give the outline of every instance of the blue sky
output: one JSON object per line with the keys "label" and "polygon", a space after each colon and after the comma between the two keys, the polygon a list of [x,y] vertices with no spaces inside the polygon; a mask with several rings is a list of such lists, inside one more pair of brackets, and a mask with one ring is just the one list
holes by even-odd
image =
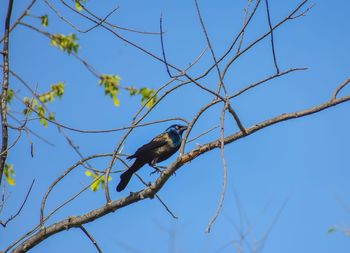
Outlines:
{"label": "blue sky", "polygon": [[[315,115],[275,125],[227,146],[225,150],[228,167],[227,191],[223,209],[210,234],[203,233],[217,207],[222,187],[222,165],[219,149],[208,153],[181,168],[160,191],[159,195],[180,219],[174,220],[156,199],[143,201],[112,213],[86,226],[105,252],[235,252],[233,241],[239,240],[240,231],[248,234],[243,244],[244,252],[252,252],[269,233],[262,252],[315,252],[322,253],[331,252],[344,253],[350,251],[350,238],[339,232],[328,234],[328,229],[335,225],[349,226],[350,214],[344,206],[350,207],[349,161],[350,123],[348,115],[350,103],[345,103]],[[307,71],[297,72],[275,80],[235,99],[232,103],[244,124],[250,126],[279,114],[304,109],[327,101],[336,87],[349,76],[349,2],[344,0],[314,1],[315,7],[304,17],[288,22],[274,33],[277,57],[281,71],[294,67],[308,67]],[[44,92],[54,83],[64,81],[66,89],[63,98],[54,102],[50,107],[59,122],[81,129],[110,129],[129,125],[140,104],[139,98],[130,98],[124,90],[119,95],[121,106],[116,108],[98,84],[98,80],[86,70],[79,61],[51,46],[47,38],[19,25],[11,34],[11,68],[35,88],[38,83],[38,92]],[[66,168],[80,160],[53,124],[44,129],[38,122],[30,122],[29,127],[55,144],[50,146],[31,135],[34,145],[34,159],[30,155],[30,144],[25,134],[11,151],[8,160],[16,170],[16,186],[7,188],[11,194],[1,215],[2,220],[15,212],[32,179],[36,179],[33,190],[21,215],[5,229],[0,228],[0,250],[5,247],[38,223],[41,199],[49,186]],[[206,46],[193,1],[90,1],[87,5],[102,17],[117,5],[121,8],[108,20],[118,25],[148,31],[158,31],[160,13],[163,17],[165,47],[169,62],[183,69],[195,59]],[[86,34],[78,34],[80,47],[79,55],[90,62],[99,72],[120,75],[122,85],[128,86],[157,88],[169,80],[164,65],[101,29],[96,29]],[[222,55],[241,26],[245,1],[199,1],[215,53]],[[269,38],[234,63],[225,80],[230,94],[238,91],[250,84],[275,73]],[[213,98],[191,84],[169,95],[144,122],[172,117],[182,117],[190,120],[200,108]],[[32,252],[95,252],[96,250],[79,229],[73,229],[53,236],[33,249]],[[83,134],[66,131],[85,156],[112,151],[124,132],[102,134]],[[83,168],[79,168],[52,192],[47,204],[46,214],[90,182]],[[103,205],[105,200],[103,191],[93,192],[87,191],[71,205],[65,207],[49,220],[48,225],[68,216],[78,215]],[[169,123],[162,123],[135,130],[124,146],[124,152],[131,153],[168,127]],[[72,28],[58,19],[41,0],[32,9],[32,15],[49,14],[49,27],[40,29],[65,34],[73,32]],[[243,48],[268,29],[265,9],[262,5],[247,32]],[[221,104],[208,111],[198,123],[191,134],[192,138],[220,123]],[[159,36],[121,32],[124,36],[161,56]],[[300,2],[270,0],[270,6],[274,25]],[[113,191],[120,178],[114,174],[110,186],[115,200],[143,187],[134,177],[126,191],[119,193]],[[198,64],[188,73],[196,77],[213,63],[208,51]],[[88,29],[91,25],[57,4],[60,11],[76,24]],[[12,78],[11,86],[21,97],[30,95],[17,80]],[[219,129],[195,141],[200,145],[220,137]],[[18,17],[30,1],[15,1],[13,16]],[[218,83],[214,70],[202,83],[214,89]],[[233,134],[238,128],[228,114],[226,122],[226,134]],[[146,166],[139,173],[148,181],[155,181],[156,175],[149,176],[151,169]],[[100,169],[106,169],[110,159],[100,159],[92,164]],[[25,18],[26,22],[41,27],[38,20]],[[21,110],[21,104],[15,101],[10,109]],[[195,142],[187,145],[187,152],[196,147]],[[161,165],[170,165],[175,156]],[[1,10],[0,17],[3,21],[6,13]],[[346,87],[340,95],[350,94]],[[12,142],[16,136],[14,132],[10,132]]]}

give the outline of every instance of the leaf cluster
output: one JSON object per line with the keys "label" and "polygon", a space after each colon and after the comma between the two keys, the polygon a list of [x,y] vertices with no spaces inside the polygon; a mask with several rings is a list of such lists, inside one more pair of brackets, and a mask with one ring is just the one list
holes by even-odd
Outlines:
{"label": "leaf cluster", "polygon": [[26,107],[23,111],[24,115],[28,115],[32,114],[33,111],[35,111],[39,117],[40,122],[44,127],[48,127],[48,123],[47,119],[51,120],[55,120],[54,114],[52,113],[48,113],[44,106],[47,103],[52,102],[54,101],[56,97],[60,98],[63,96],[64,92],[64,83],[60,82],[59,83],[52,85],[51,84],[51,88],[48,92],[41,94],[37,96],[40,101],[40,104],[37,99],[25,97],[23,101],[26,106]]}
{"label": "leaf cluster", "polygon": [[113,98],[114,104],[115,106],[119,106],[120,104],[120,102],[117,96],[118,92],[119,94],[119,89],[120,77],[116,75],[110,75],[104,74],[100,76],[99,84],[103,86],[104,86],[105,92],[105,94],[111,96],[109,97]]}
{"label": "leaf cluster", "polygon": [[55,47],[57,47],[61,50],[70,54],[73,52],[77,53],[79,48],[79,44],[77,42],[78,38],[77,37],[74,33],[70,33],[69,35],[59,34],[57,33],[51,36],[51,45]]}

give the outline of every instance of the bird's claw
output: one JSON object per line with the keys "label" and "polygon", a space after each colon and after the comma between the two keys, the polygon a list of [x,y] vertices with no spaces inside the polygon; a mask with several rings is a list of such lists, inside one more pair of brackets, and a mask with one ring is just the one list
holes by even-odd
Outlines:
{"label": "bird's claw", "polygon": [[156,173],[162,173],[162,170],[158,169],[156,169],[149,174],[152,175]]}

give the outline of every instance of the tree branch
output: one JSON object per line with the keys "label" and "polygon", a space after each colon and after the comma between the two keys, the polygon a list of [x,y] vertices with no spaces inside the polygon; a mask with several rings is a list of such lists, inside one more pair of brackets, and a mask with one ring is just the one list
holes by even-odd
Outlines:
{"label": "tree branch", "polygon": [[[84,224],[91,222],[105,215],[124,207],[147,198],[152,199],[157,192],[161,189],[168,180],[172,174],[185,164],[191,161],[197,157],[206,153],[207,152],[220,147],[222,142],[218,139],[191,151],[180,157],[161,174],[154,184],[136,193],[132,193],[128,196],[115,201],[108,202],[103,206],[82,215],[67,218],[42,229],[17,246],[13,251],[14,253],[25,252],[32,248],[47,238],[62,231],[75,227],[79,227]],[[224,144],[226,145],[252,134],[265,128],[284,121],[304,117],[324,110],[339,104],[350,101],[350,96],[345,97],[329,101],[306,110],[283,114],[257,124],[251,127],[246,129],[246,136],[241,131],[224,138]],[[12,247],[5,250],[7,253]]]}
{"label": "tree branch", "polygon": [[220,145],[222,162],[223,164],[223,184],[222,191],[219,203],[216,211],[213,217],[210,221],[207,227],[206,232],[206,233],[210,233],[211,229],[212,226],[218,217],[222,209],[223,204],[226,190],[227,180],[227,166],[226,162],[224,148],[225,150],[224,138],[225,118],[225,113],[228,106],[228,102],[226,102],[222,110],[221,117]]}
{"label": "tree branch", "polygon": [[277,62],[276,54],[275,51],[274,38],[273,33],[273,29],[270,16],[270,12],[268,0],[265,0],[267,14],[268,22],[270,30],[271,43],[273,59],[277,74],[280,72]]}
{"label": "tree branch", "polygon": [[86,235],[96,248],[99,253],[102,253],[102,251],[97,242],[85,228],[85,227],[81,225],[80,228],[83,232]]}
{"label": "tree branch", "polygon": [[6,227],[8,223],[15,219],[21,212],[27,201],[33,186],[35,181],[35,180],[34,178],[31,184],[23,201],[20,207],[16,213],[16,214],[13,215],[4,222],[0,221],[0,224],[4,227]]}
{"label": "tree branch", "polygon": [[0,105],[1,109],[1,116],[2,138],[1,152],[0,161],[0,186],[2,182],[2,178],[7,157],[8,152],[6,152],[8,144],[8,137],[7,114],[7,101],[8,97],[9,77],[9,43],[10,23],[12,11],[13,4],[13,0],[9,0],[8,8],[5,23],[4,41],[3,52],[3,66],[4,64],[3,73],[3,81],[2,88]]}

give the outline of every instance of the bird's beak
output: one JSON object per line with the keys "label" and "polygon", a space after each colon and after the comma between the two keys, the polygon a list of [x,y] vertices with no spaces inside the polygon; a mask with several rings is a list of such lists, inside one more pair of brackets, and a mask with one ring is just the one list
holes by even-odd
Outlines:
{"label": "bird's beak", "polygon": [[182,126],[181,129],[182,132],[186,130],[187,130],[188,127],[186,126]]}

